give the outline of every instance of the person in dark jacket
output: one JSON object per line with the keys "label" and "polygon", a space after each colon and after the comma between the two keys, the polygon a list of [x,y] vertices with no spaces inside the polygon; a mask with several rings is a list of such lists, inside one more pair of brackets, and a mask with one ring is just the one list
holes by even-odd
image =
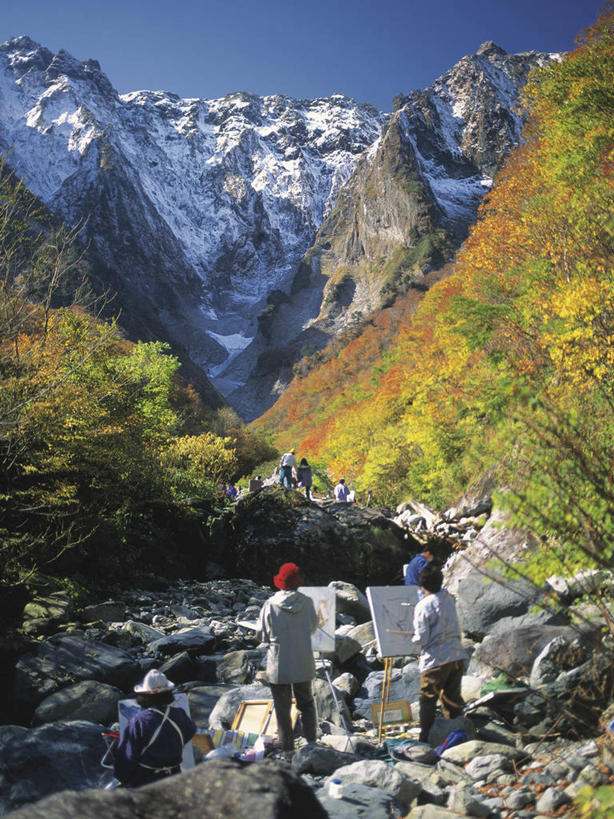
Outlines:
{"label": "person in dark jacket", "polygon": [[114,774],[123,786],[133,788],[153,782],[179,772],[184,746],[196,734],[196,726],[183,709],[172,705],[174,698],[173,691],[174,685],[160,670],[152,669],[134,689],[141,710],[130,719],[115,753]]}
{"label": "person in dark jacket", "polygon": [[302,458],[297,469],[297,479],[298,485],[305,488],[306,499],[310,499],[310,492],[312,484],[312,471],[306,459],[307,458]]}

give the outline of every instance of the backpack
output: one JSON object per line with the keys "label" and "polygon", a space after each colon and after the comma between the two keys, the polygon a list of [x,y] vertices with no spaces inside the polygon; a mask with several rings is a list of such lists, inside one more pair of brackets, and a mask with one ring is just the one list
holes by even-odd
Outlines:
{"label": "backpack", "polygon": [[453,729],[447,736],[443,743],[435,749],[435,754],[439,757],[441,757],[444,751],[453,746],[467,741],[467,733],[462,729]]}

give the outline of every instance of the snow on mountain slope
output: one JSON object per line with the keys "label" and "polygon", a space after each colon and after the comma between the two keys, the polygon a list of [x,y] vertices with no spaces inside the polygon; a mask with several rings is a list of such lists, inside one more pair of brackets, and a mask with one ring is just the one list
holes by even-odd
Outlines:
{"label": "snow on mountain slope", "polygon": [[[240,386],[267,345],[258,335],[258,317],[273,293],[290,294],[297,268],[361,163],[375,161],[391,117],[402,117],[401,129],[443,219],[463,233],[504,152],[518,139],[520,120],[516,112],[518,92],[530,67],[548,58],[544,55],[507,55],[490,42],[455,66],[426,91],[416,91],[397,101],[396,114],[385,114],[338,94],[326,99],[298,100],[280,95],[261,97],[239,92],[217,100],[185,99],[163,91],[138,91],[118,96],[95,60],[79,62],[62,50],[56,55],[25,36],[0,44],[0,148],[32,192],[68,223],[83,223],[82,233],[103,265],[130,334],[167,338],[213,377],[225,392]],[[317,315],[324,284],[300,314],[308,322]],[[483,109],[498,115],[482,116]]]}

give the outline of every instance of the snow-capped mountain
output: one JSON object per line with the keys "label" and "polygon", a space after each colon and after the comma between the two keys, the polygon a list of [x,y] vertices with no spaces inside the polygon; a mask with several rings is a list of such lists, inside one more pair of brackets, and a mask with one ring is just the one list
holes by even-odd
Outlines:
{"label": "snow-capped mountain", "polygon": [[[386,114],[340,95],[314,100],[296,100],[283,96],[258,97],[238,92],[218,100],[182,99],[168,92],[140,91],[118,96],[95,60],[79,62],[62,50],[56,55],[24,36],[0,45],[0,148],[33,193],[69,224],[79,223],[110,287],[116,291],[123,322],[132,336],[165,338],[207,372],[224,393],[232,390],[246,417],[254,417],[273,401],[272,393],[249,387],[267,350],[293,344],[315,321],[333,333],[347,310],[378,308],[378,290],[360,273],[350,301],[331,297],[336,270],[361,267],[361,259],[418,241],[430,231],[441,230],[457,240],[463,236],[494,170],[519,135],[518,92],[530,67],[547,62],[546,54],[508,55],[490,43],[462,61],[427,90],[396,99],[394,113]],[[377,178],[374,202],[365,201],[366,180]],[[293,305],[282,325],[275,305]],[[403,196],[391,190],[401,179]],[[334,304],[342,307],[328,324]],[[273,339],[276,326],[285,336]]]}

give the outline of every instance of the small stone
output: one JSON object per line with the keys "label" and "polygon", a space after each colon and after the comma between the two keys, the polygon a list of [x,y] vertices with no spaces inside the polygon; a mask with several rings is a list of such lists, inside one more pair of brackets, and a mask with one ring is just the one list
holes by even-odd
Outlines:
{"label": "small stone", "polygon": [[549,788],[541,795],[536,804],[536,810],[541,813],[549,813],[570,801],[569,795],[557,788],[552,787]]}

